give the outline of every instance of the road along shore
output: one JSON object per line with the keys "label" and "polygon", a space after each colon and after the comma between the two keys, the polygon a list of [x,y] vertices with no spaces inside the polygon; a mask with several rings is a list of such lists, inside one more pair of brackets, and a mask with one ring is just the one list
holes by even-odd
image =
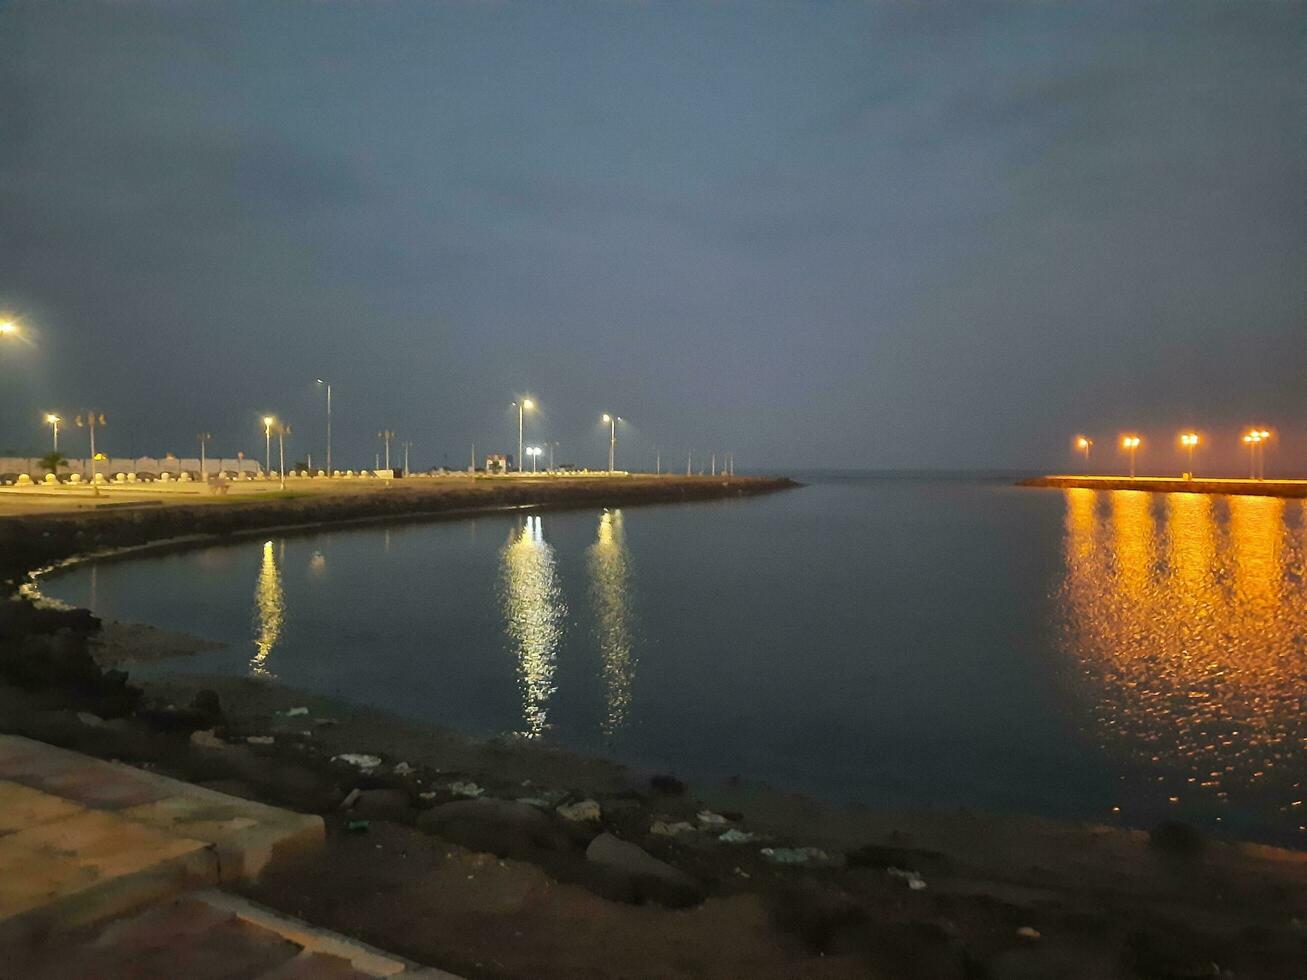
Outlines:
{"label": "road along shore", "polygon": [[695,477],[634,475],[596,478],[444,478],[377,481],[366,487],[331,485],[310,488],[307,482],[284,492],[232,497],[165,497],[147,502],[81,510],[53,508],[47,513],[29,511],[0,518],[0,577],[10,593],[20,586],[29,573],[70,559],[146,547],[185,547],[248,534],[279,533],[391,521],[442,519],[510,509],[567,509],[718,500],[773,492],[800,486],[790,479],[767,477]]}
{"label": "road along shore", "polygon": [[1135,490],[1160,493],[1186,493],[1264,496],[1288,498],[1307,498],[1307,480],[1190,479],[1176,478],[1068,475],[1047,475],[1020,480],[1017,486],[1062,489],[1075,488],[1101,490]]}

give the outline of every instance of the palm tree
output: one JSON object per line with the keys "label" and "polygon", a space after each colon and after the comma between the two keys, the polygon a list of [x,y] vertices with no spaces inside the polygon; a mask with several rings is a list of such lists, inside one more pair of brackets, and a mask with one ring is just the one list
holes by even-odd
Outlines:
{"label": "palm tree", "polygon": [[39,459],[40,466],[50,472],[57,474],[59,467],[69,461],[63,454],[56,452],[52,452],[45,455]]}

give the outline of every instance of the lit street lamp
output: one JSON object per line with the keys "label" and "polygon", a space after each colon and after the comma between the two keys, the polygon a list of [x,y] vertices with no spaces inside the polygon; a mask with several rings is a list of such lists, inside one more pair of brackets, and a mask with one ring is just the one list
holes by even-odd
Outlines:
{"label": "lit street lamp", "polygon": [[533,400],[529,398],[523,398],[513,403],[518,409],[519,422],[518,445],[518,454],[515,462],[520,473],[522,469],[523,447],[524,417],[524,412],[535,408]]}
{"label": "lit street lamp", "polygon": [[211,433],[204,432],[197,434],[200,452],[200,470],[201,480],[207,480],[206,443],[212,439]]}
{"label": "lit street lamp", "polygon": [[526,448],[526,452],[533,460],[532,472],[534,475],[537,471],[537,464],[539,457],[543,451],[541,447],[535,446]]}
{"label": "lit street lamp", "polygon": [[[1264,443],[1269,440],[1271,434],[1268,430],[1260,429],[1251,430],[1242,437],[1242,441],[1249,446],[1250,454],[1250,480],[1264,479]],[[1259,461],[1261,465],[1259,473]]]}
{"label": "lit street lamp", "polygon": [[332,474],[332,434],[331,430],[332,422],[332,388],[331,383],[321,378],[317,378],[316,383],[325,387],[326,391],[326,473],[329,478]]}
{"label": "lit street lamp", "polygon": [[605,413],[602,417],[602,421],[610,425],[610,443],[608,465],[608,473],[613,473],[615,469],[615,451],[616,439],[615,435],[617,422],[622,421],[621,417],[615,416]]}
{"label": "lit street lamp", "polygon": [[265,476],[271,470],[270,461],[270,441],[272,428],[276,421],[275,417],[269,415],[263,417],[262,421],[265,427]]}
{"label": "lit street lamp", "polygon": [[1140,437],[1133,435],[1127,435],[1122,437],[1121,446],[1129,453],[1130,461],[1130,478],[1134,479],[1136,475],[1136,453],[1137,449],[1141,443]]}
{"label": "lit street lamp", "polygon": [[53,451],[58,453],[58,437],[59,427],[62,420],[56,413],[46,413],[44,421],[52,427],[53,439]]}
{"label": "lit street lamp", "polygon": [[1084,456],[1086,467],[1088,467],[1093,440],[1082,435],[1076,437],[1075,442],[1076,449],[1081,452]]}
{"label": "lit street lamp", "polygon": [[1193,476],[1193,461],[1194,451],[1199,442],[1199,437],[1197,433],[1187,432],[1180,435],[1180,442],[1182,446],[1187,449],[1188,455],[1189,468],[1186,477],[1191,480]]}

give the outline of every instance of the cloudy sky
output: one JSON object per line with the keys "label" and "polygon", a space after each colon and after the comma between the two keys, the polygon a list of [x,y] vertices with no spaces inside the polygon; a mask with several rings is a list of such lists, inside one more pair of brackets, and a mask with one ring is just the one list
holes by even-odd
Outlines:
{"label": "cloudy sky", "polygon": [[115,453],[193,453],[195,432],[212,431],[215,452],[262,452],[258,416],[272,410],[292,422],[295,453],[321,453],[323,401],[315,376],[334,381],[337,461],[370,463],[379,428],[413,440],[416,463],[465,463],[469,450],[508,449],[516,440],[513,396],[528,391],[541,402],[527,441],[558,440],[560,459],[596,466],[606,457],[603,410],[631,418],[618,449],[629,465],[651,465],[655,445],[683,466],[686,451],[735,450],[742,467],[1046,467],[1065,462],[1069,434],[1087,429],[1105,445],[1124,428],[1143,429],[1160,467],[1176,427],[1194,423],[1229,444],[1242,423],[1277,425],[1285,464],[1307,449],[1307,99],[1307,6],[1288,2],[675,2],[107,2],[0,0],[0,308],[21,318],[34,342],[0,348],[0,448],[44,445],[39,411],[98,408],[109,417],[104,439]]}

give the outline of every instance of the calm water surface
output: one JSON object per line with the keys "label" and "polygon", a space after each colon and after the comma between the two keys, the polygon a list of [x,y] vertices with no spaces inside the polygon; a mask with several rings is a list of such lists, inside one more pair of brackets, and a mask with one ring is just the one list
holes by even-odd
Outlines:
{"label": "calm water surface", "polygon": [[45,592],[112,618],[149,622],[227,642],[227,649],[166,664],[168,670],[262,676],[486,735],[512,733],[681,773],[746,775],[828,797],[882,804],[945,804],[1143,824],[1172,815],[1235,834],[1303,845],[1307,765],[1307,524],[1302,501],[1108,491],[1034,491],[970,479],[823,477],[801,490],[746,501],[476,519],[277,538],[70,571],[45,583]]}

